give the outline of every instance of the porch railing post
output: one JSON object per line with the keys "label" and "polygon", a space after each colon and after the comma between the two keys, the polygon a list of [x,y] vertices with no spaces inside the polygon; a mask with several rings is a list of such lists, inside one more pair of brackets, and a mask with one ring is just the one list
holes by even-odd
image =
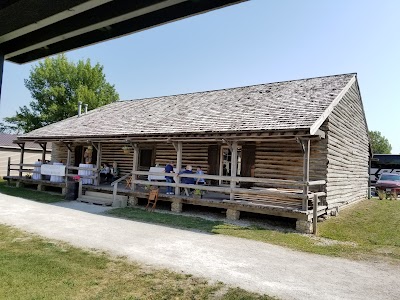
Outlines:
{"label": "porch railing post", "polygon": [[[132,170],[133,172],[138,170],[139,160],[139,148],[137,144],[134,144],[133,149],[134,149],[133,162]],[[137,176],[135,173],[132,173],[132,177],[131,190],[134,191],[135,191],[136,187],[136,184],[132,181],[136,180]]]}
{"label": "porch railing post", "polygon": [[78,198],[81,198],[82,196],[82,181],[80,178],[78,188]]}
{"label": "porch railing post", "polygon": [[[7,174],[8,177],[10,176],[11,162],[11,157],[8,157],[8,161]],[[7,181],[8,185],[10,185],[10,179],[8,178]]]}
{"label": "porch railing post", "polygon": [[313,234],[316,235],[317,235],[317,219],[318,201],[318,195],[316,194],[314,194],[313,201]]}
{"label": "porch railing post", "polygon": [[310,140],[308,139],[306,140],[302,140],[301,142],[303,149],[303,184],[304,182],[303,191],[303,201],[302,208],[304,211],[308,210],[308,203],[309,183],[309,173],[310,153]]}
{"label": "porch railing post", "polygon": [[[177,159],[176,168],[178,172],[179,173],[182,167],[182,143],[183,142],[179,141],[176,146],[177,155]],[[180,195],[180,188],[181,187],[177,186],[175,188],[175,195]],[[180,178],[179,176],[175,176],[176,184],[179,184],[180,182]]]}
{"label": "porch railing post", "polygon": [[[238,152],[238,143],[237,141],[233,141],[232,143],[232,147],[231,152],[232,150],[231,163],[231,179],[235,179],[235,177],[237,176],[237,172]],[[230,183],[231,192],[230,193],[230,200],[233,201],[235,196],[234,190],[236,187],[236,182],[235,180],[231,180]]]}
{"label": "porch railing post", "polygon": [[[71,153],[69,145],[67,148],[67,157],[66,166],[65,183],[67,189],[68,185],[68,179],[69,169],[68,169],[70,165],[71,157]],[[43,175],[41,175],[41,179],[43,179]],[[42,164],[44,164],[44,161],[42,161]]]}
{"label": "porch railing post", "polygon": [[100,173],[101,165],[100,167],[101,161],[102,152],[101,148],[101,144],[102,143],[98,142],[97,146],[97,150],[96,167],[97,167],[96,176],[94,179],[94,183],[96,186],[100,185]]}
{"label": "porch railing post", "polygon": [[25,143],[21,143],[23,144],[20,144],[21,151],[20,156],[20,160],[19,173],[19,177],[22,177],[22,170],[23,166],[22,166],[24,162],[25,145]]}
{"label": "porch railing post", "polygon": [[45,161],[46,157],[46,153],[47,143],[45,142],[39,145],[42,147],[42,165]]}

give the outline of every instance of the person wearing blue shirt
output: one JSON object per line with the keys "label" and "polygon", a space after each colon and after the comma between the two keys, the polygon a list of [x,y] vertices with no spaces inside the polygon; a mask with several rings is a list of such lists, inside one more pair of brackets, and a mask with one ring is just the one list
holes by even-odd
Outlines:
{"label": "person wearing blue shirt", "polygon": [[[195,184],[195,179],[193,178],[182,177],[181,182],[181,183],[188,184]],[[179,174],[193,174],[192,167],[191,165],[187,165],[184,171],[180,172]]]}
{"label": "person wearing blue shirt", "polygon": [[[165,166],[165,173],[174,173],[173,169],[173,165],[174,165],[172,161],[170,163]],[[167,194],[171,195],[174,194],[172,186],[167,186],[167,190],[166,194],[169,195]],[[171,176],[165,176],[166,182],[168,183],[172,183],[173,181],[173,177]]]}
{"label": "person wearing blue shirt", "polygon": [[[205,182],[204,178],[198,178],[197,177],[196,184],[200,185],[204,185],[205,183]],[[197,166],[197,169],[196,174],[199,175],[204,175],[204,173],[202,169],[201,170],[201,166]]]}

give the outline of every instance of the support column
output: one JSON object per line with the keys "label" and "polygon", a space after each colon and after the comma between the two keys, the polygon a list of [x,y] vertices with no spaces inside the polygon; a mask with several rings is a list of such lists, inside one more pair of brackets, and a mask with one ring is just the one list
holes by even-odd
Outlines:
{"label": "support column", "polygon": [[3,73],[4,59],[4,55],[0,50],[0,102],[1,100],[2,84]]}
{"label": "support column", "polygon": [[39,144],[42,149],[42,165],[45,162],[46,158],[46,150],[47,144],[46,142],[44,143],[39,143]]}
{"label": "support column", "polygon": [[98,186],[100,185],[100,177],[101,161],[101,157],[102,153],[101,148],[101,144],[102,143],[98,142],[97,147],[97,157],[96,161],[97,173],[96,173],[97,175],[95,185]]}
{"label": "support column", "polygon": [[[71,160],[71,152],[70,145],[67,145],[67,157],[66,166],[66,170],[65,183],[67,188],[68,186],[68,177],[69,171],[68,167],[70,166]],[[44,163],[44,162],[45,161],[41,162]]]}
{"label": "support column", "polygon": [[303,180],[304,184],[303,189],[303,199],[302,210],[305,211],[308,209],[308,196],[309,188],[308,184],[309,182],[309,171],[310,151],[310,140],[308,139],[306,140],[302,140],[301,142],[303,149]]}
{"label": "support column", "polygon": [[[8,162],[7,173],[7,177],[11,176],[10,175],[10,173],[11,169],[10,171],[11,165],[10,167],[11,163],[11,157],[8,157]],[[9,186],[11,182],[9,178],[7,179],[7,183]]]}
{"label": "support column", "polygon": [[21,166],[24,162],[25,145],[25,143],[21,143],[20,145],[19,143],[20,149],[21,147],[20,160],[19,173],[19,177],[22,177],[22,166]]}
{"label": "support column", "polygon": [[[232,153],[231,158],[231,177],[232,179],[236,177],[237,177],[237,172],[238,152],[238,143],[237,141],[233,141],[232,146],[232,150],[231,148]],[[231,181],[230,184],[231,191],[230,194],[230,200],[233,201],[235,195],[233,191],[236,187],[236,181]]]}
{"label": "support column", "polygon": [[[139,152],[140,154],[139,148],[137,144],[134,144],[133,147],[134,152],[133,157],[133,162],[132,171],[137,171],[139,166]],[[132,182],[131,185],[131,190],[134,191],[135,191],[136,187],[135,183]],[[132,174],[132,180],[136,180],[137,179],[137,175],[136,174]]]}
{"label": "support column", "polygon": [[[177,153],[177,159],[176,168],[178,172],[179,173],[182,168],[182,148],[183,150],[182,142],[180,141],[175,144],[174,145],[175,148]],[[175,194],[176,196],[180,195],[180,189],[181,188],[177,187],[175,189]],[[180,179],[179,177],[175,177],[176,183],[178,184],[180,183]]]}

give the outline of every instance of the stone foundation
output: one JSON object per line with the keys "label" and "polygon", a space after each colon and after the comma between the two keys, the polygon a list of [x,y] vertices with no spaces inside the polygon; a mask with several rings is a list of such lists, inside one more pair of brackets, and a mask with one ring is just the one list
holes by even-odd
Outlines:
{"label": "stone foundation", "polygon": [[180,201],[173,201],[171,204],[171,211],[174,212],[178,212],[178,213],[182,212],[182,202]]}
{"label": "stone foundation", "polygon": [[23,188],[24,187],[24,183],[23,183],[19,181],[16,182],[16,187],[19,188]]}
{"label": "stone foundation", "polygon": [[240,211],[232,209],[227,209],[226,214],[226,218],[229,220],[239,220],[240,215]]}
{"label": "stone foundation", "polygon": [[313,225],[312,221],[301,220],[297,220],[296,223],[296,231],[298,231],[302,233],[306,233],[309,234],[313,232]]}
{"label": "stone foundation", "polygon": [[137,206],[138,204],[138,198],[133,196],[129,196],[129,201],[128,199],[129,206]]}

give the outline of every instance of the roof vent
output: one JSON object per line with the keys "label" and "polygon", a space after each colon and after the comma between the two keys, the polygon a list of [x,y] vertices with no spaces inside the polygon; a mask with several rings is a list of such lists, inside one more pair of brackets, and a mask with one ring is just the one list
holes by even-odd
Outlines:
{"label": "roof vent", "polygon": [[81,101],[78,101],[78,117],[82,116],[81,115],[82,103]]}

